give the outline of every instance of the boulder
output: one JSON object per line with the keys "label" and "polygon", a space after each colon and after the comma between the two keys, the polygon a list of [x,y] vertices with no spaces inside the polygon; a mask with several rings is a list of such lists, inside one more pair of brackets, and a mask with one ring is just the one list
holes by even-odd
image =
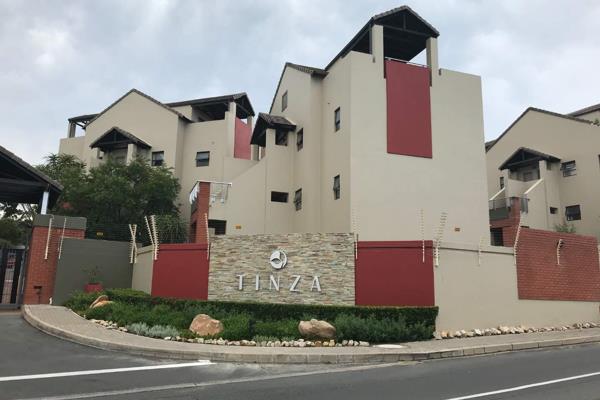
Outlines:
{"label": "boulder", "polygon": [[95,308],[95,305],[98,303],[102,302],[109,301],[109,297],[106,295],[101,295],[96,298],[96,300],[88,307],[91,308]]}
{"label": "boulder", "polygon": [[106,300],[104,301],[100,301],[94,302],[90,308],[96,308],[101,307],[106,305],[114,303],[112,302],[114,301]]}
{"label": "boulder", "polygon": [[216,336],[220,334],[223,330],[223,324],[218,320],[214,319],[209,316],[205,314],[199,314],[195,316],[190,325],[189,330],[195,333],[200,336]]}
{"label": "boulder", "polygon": [[335,338],[336,330],[334,326],[327,322],[314,319],[309,320],[311,321],[300,321],[298,328],[300,334],[304,337],[311,337],[325,339],[331,339]]}

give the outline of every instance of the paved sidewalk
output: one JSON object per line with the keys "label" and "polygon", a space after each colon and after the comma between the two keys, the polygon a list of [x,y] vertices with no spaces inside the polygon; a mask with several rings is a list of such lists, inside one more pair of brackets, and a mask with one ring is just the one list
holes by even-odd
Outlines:
{"label": "paved sidewalk", "polygon": [[167,341],[144,337],[104,328],[81,317],[66,308],[46,305],[25,305],[22,309],[23,317],[33,326],[49,334],[81,344],[109,350],[121,351],[144,356],[189,360],[208,359],[213,361],[249,363],[309,364],[318,363],[345,364],[385,363],[403,361],[414,361],[465,356],[588,343],[600,342],[600,328],[595,328],[557,332],[532,333],[516,335],[504,335],[458,339],[435,340],[420,342],[403,343],[401,348],[363,347],[307,348],[224,346]]}

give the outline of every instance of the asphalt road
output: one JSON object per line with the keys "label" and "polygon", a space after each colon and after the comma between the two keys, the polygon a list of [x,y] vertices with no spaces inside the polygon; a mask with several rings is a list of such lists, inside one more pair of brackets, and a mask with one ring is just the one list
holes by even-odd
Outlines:
{"label": "asphalt road", "polygon": [[161,360],[137,357],[81,346],[46,335],[32,328],[17,315],[0,314],[0,399],[145,399],[275,399],[280,400],[309,399],[433,399],[439,400],[460,399],[570,399],[600,399],[600,344],[558,349],[531,351],[486,356],[380,366],[347,367],[254,365],[197,363],[193,365],[181,367],[179,361]]}

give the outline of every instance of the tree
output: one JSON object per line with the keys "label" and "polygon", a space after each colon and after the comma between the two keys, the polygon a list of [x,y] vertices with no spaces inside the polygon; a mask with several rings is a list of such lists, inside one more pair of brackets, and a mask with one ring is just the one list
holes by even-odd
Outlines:
{"label": "tree", "polygon": [[[144,158],[137,158],[125,165],[109,159],[99,166],[86,170],[85,164],[73,156],[52,154],[46,158],[46,163],[38,168],[65,187],[52,212],[62,215],[87,217],[89,227],[135,223],[142,228],[145,215],[166,215],[175,217],[179,215],[176,199],[181,187],[177,178],[173,176],[171,169],[164,166],[156,167],[150,166]],[[122,236],[128,239],[129,233],[121,227]]]}
{"label": "tree", "polygon": [[10,245],[17,245],[24,244],[26,239],[26,231],[20,222],[14,219],[10,218],[6,218],[2,217],[4,218],[0,218],[0,248]]}

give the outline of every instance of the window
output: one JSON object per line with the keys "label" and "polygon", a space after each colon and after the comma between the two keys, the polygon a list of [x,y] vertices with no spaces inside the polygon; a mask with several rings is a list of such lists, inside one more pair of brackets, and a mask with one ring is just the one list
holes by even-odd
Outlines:
{"label": "window", "polygon": [[576,162],[574,161],[568,161],[570,162],[565,162],[561,164],[561,169],[563,173],[563,177],[573,176],[576,175]]}
{"label": "window", "polygon": [[550,171],[552,170],[552,163],[550,161],[546,161],[546,169]]}
{"label": "window", "polygon": [[499,178],[500,189],[503,189],[505,187],[504,178],[503,176]]}
{"label": "window", "polygon": [[554,207],[549,207],[550,213],[553,214],[557,214],[558,210],[558,208]]}
{"label": "window", "polygon": [[214,235],[225,235],[226,233],[226,221],[224,220],[215,220],[209,219],[208,222],[208,228],[210,229],[214,229]]}
{"label": "window", "polygon": [[334,200],[340,199],[340,175],[338,175],[334,177],[333,184]]}
{"label": "window", "polygon": [[271,201],[274,202],[287,203],[288,201],[288,193],[286,192],[282,192],[272,191],[271,194]]}
{"label": "window", "polygon": [[288,102],[288,92],[286,91],[282,96],[282,111],[283,111],[287,108]]}
{"label": "window", "polygon": [[527,182],[533,180],[533,171],[527,171],[523,173],[523,181]]}
{"label": "window", "polygon": [[492,228],[490,229],[491,237],[491,245],[494,246],[504,246],[503,237],[503,232],[502,228]]}
{"label": "window", "polygon": [[210,155],[210,151],[204,151],[200,152],[196,152],[196,167],[210,166],[209,165]]}
{"label": "window", "polygon": [[574,205],[572,206],[568,206],[565,208],[565,212],[566,220],[569,221],[581,220],[581,216],[580,205]]}
{"label": "window", "polygon": [[341,114],[340,107],[338,107],[334,112],[334,121],[335,131],[337,131],[340,129],[341,125]]}
{"label": "window", "polygon": [[297,133],[297,139],[296,143],[297,147],[297,151],[300,151],[303,147],[303,129],[300,129]]}
{"label": "window", "polygon": [[284,131],[277,130],[276,133],[275,144],[278,145],[283,146],[287,146],[288,142],[288,132]]}
{"label": "window", "polygon": [[157,152],[152,152],[151,157],[151,165],[154,166],[160,166],[164,165],[164,151],[161,151]]}
{"label": "window", "polygon": [[302,189],[298,189],[295,193],[294,198],[294,202],[296,211],[298,211],[302,209]]}

